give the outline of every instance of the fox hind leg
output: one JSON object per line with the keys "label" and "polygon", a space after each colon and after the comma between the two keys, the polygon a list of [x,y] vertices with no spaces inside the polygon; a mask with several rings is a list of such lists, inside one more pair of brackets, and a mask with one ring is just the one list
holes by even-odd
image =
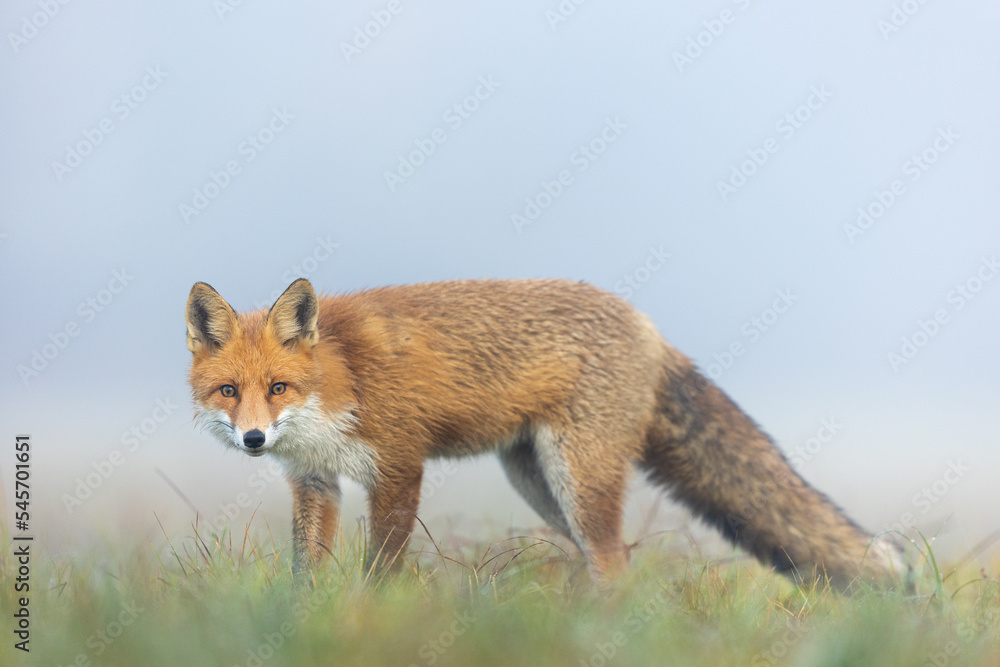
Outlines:
{"label": "fox hind leg", "polygon": [[523,439],[499,453],[499,459],[508,479],[513,487],[541,518],[553,529],[566,537],[573,539],[569,523],[550,487],[541,468],[533,443],[530,439]]}
{"label": "fox hind leg", "polygon": [[609,456],[616,449],[609,443],[596,441],[582,429],[560,429],[544,426],[535,430],[535,449],[538,463],[551,495],[560,507],[568,525],[571,537],[586,557],[592,578],[600,583],[619,573],[627,565],[628,552],[622,540],[623,500],[630,463],[626,459]]}

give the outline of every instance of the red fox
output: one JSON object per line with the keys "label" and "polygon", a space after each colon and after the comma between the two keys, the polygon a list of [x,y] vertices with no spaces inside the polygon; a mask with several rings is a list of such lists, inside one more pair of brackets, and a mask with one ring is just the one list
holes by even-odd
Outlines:
{"label": "red fox", "polygon": [[388,287],[320,298],[306,279],[293,282],[268,311],[238,313],[207,283],[195,283],[186,306],[187,346],[194,355],[189,375],[198,422],[226,444],[251,456],[272,455],[282,462],[293,493],[293,570],[308,570],[328,552],[338,524],[339,476],[351,478],[368,489],[371,530],[366,568],[394,568],[415,523],[424,462],[435,457],[462,457],[495,451],[511,484],[552,528],[572,540],[584,555],[592,577],[602,583],[626,566],[627,550],[622,539],[623,493],[634,466],[730,539],[775,568],[799,578],[819,574],[844,587],[860,575],[890,583],[904,568],[898,546],[884,537],[874,540],[793,471],[769,437],[689,360],[664,341],[649,319],[621,298],[590,285],[566,280],[468,280]]}

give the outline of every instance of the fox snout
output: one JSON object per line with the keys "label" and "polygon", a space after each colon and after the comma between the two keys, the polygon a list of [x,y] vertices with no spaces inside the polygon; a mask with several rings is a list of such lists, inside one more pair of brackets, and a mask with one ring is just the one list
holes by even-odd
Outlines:
{"label": "fox snout", "polygon": [[244,432],[238,428],[234,430],[233,439],[237,447],[249,455],[254,457],[263,455],[267,449],[270,449],[274,444],[274,436],[269,426],[266,431],[255,427]]}
{"label": "fox snout", "polygon": [[259,429],[255,428],[245,433],[243,437],[243,445],[250,450],[258,450],[265,444],[265,434]]}

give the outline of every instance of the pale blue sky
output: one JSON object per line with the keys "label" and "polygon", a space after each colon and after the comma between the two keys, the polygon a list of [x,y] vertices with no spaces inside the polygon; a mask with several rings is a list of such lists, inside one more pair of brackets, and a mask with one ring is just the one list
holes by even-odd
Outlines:
{"label": "pale blue sky", "polygon": [[[155,446],[103,492],[123,496],[122,476],[149,488],[161,485],[155,467],[197,488],[203,473],[226,476],[235,462],[190,425],[182,312],[192,282],[211,282],[237,309],[268,301],[294,277],[306,275],[323,291],[466,277],[571,277],[622,291],[632,275],[632,299],[675,345],[707,369],[736,342],[743,353],[718,374],[720,384],[791,451],[833,414],[846,424],[843,434],[802,472],[874,526],[913,507],[912,496],[960,456],[976,467],[941,503],[960,518],[997,499],[984,471],[997,468],[1000,280],[985,280],[971,301],[950,292],[983,272],[999,249],[1000,50],[994,33],[1000,10],[996,3],[925,4],[892,33],[878,23],[892,18],[893,3],[855,1],[809,6],[789,1],[696,3],[586,2],[562,23],[549,24],[558,1],[493,4],[412,1],[359,3],[245,2],[220,16],[212,2],[67,4],[43,19],[37,2],[15,0],[0,8],[0,84],[5,102],[0,108],[0,301],[7,316],[0,362],[4,439],[26,430],[47,444],[38,465],[49,465],[54,497],[120,444],[122,433],[148,417],[165,396],[183,406],[149,437]],[[946,320],[910,362],[895,370],[888,357],[940,310]],[[851,242],[843,229],[894,187],[898,190],[883,216]],[[427,142],[414,172],[390,189],[386,175]],[[756,156],[745,183],[722,198],[718,184]],[[525,214],[527,197],[548,206],[517,231],[512,214]],[[21,377],[36,351],[53,356],[37,376]],[[782,289],[795,298],[777,320],[768,311]],[[367,28],[373,36],[348,58],[344,46]],[[563,175],[566,183],[550,203],[544,189]],[[498,471],[483,467],[478,474],[503,488]],[[985,519],[969,530],[978,534],[997,527]],[[181,208],[208,205],[194,217]]]}

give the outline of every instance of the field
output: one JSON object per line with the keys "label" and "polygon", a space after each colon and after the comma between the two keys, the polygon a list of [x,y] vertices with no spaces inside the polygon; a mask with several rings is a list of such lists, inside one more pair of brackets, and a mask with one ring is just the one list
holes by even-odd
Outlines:
{"label": "field", "polygon": [[915,594],[876,591],[861,585],[845,596],[820,583],[802,588],[737,554],[723,562],[706,560],[677,533],[650,537],[634,549],[629,574],[608,591],[591,587],[579,556],[554,538],[510,536],[489,544],[462,544],[454,535],[446,539],[415,538],[401,573],[378,582],[366,581],[361,565],[363,553],[360,527],[349,528],[335,549],[335,558],[302,586],[289,572],[290,545],[276,543],[268,527],[253,523],[237,532],[211,533],[193,525],[186,535],[163,535],[160,544],[108,545],[92,555],[63,560],[36,555],[31,569],[31,653],[14,650],[9,627],[16,600],[11,583],[16,567],[7,558],[3,563],[2,613],[5,620],[0,665],[247,665],[560,665],[602,667],[606,665],[977,665],[1000,666],[1000,561],[988,571],[964,564],[953,570],[936,563],[923,542],[910,550],[918,572]]}

